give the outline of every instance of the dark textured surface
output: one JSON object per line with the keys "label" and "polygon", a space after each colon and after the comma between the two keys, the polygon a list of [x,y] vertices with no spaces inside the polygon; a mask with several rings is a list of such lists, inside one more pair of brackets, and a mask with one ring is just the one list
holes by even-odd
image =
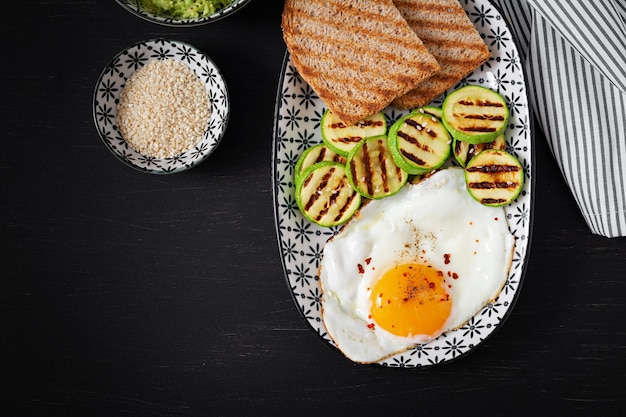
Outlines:
{"label": "dark textured surface", "polygon": [[[321,342],[299,314],[285,282],[276,240],[272,195],[271,160],[273,110],[284,51],[280,28],[281,2],[256,0],[225,20],[195,28],[166,28],[135,18],[112,1],[24,1],[24,11],[1,24],[3,58],[0,87],[1,137],[0,259],[2,263],[0,299],[3,396],[1,416],[65,416],[340,415],[378,412],[393,415],[624,415],[626,367],[626,240],[591,236],[539,131],[536,138],[534,231],[526,277],[514,310],[500,330],[475,352],[455,362],[422,370],[389,369],[352,364]],[[161,36],[189,42],[208,54],[224,74],[231,96],[231,117],[225,139],[207,161],[187,172],[169,176],[144,175],[123,165],[104,148],[92,121],[92,93],[100,71],[119,50],[138,41]]]}

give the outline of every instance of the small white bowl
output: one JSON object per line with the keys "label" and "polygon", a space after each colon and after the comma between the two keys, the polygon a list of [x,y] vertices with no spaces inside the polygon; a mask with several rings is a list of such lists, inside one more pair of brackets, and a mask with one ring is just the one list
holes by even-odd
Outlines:
{"label": "small white bowl", "polygon": [[118,4],[128,11],[137,16],[153,23],[168,26],[182,26],[187,27],[196,26],[213,22],[229,16],[247,4],[251,0],[235,0],[229,5],[212,15],[200,18],[188,19],[178,19],[155,14],[152,12],[144,8],[139,0],[116,0]]}
{"label": "small white bowl", "polygon": [[[157,174],[166,174],[184,171],[204,161],[214,150],[220,142],[225,132],[229,117],[229,97],[225,82],[218,68],[207,55],[187,43],[165,39],[154,39],[141,42],[123,50],[114,57],[105,68],[97,81],[93,97],[93,117],[98,132],[106,147],[123,163],[142,172]],[[183,62],[196,74],[205,85],[209,97],[211,108],[209,123],[201,139],[193,148],[174,157],[162,159],[144,155],[131,148],[120,133],[117,126],[117,105],[127,80],[135,71],[152,61],[167,58]]]}

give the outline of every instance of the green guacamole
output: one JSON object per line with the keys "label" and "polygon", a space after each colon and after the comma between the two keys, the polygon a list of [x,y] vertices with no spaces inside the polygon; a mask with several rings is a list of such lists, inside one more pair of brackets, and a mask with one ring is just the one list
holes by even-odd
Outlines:
{"label": "green guacamole", "polygon": [[189,19],[206,17],[215,13],[233,2],[235,0],[141,0],[141,3],[145,9],[159,15],[180,19]]}

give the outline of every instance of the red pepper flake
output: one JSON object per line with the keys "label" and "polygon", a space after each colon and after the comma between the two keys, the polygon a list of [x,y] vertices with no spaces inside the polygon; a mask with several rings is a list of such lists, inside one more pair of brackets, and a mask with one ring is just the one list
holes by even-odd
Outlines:
{"label": "red pepper flake", "polygon": [[369,323],[367,326],[368,328],[373,330],[375,328],[375,324],[373,323]]}
{"label": "red pepper flake", "polygon": [[496,218],[495,216],[494,221],[498,221],[499,220],[497,216]]}
{"label": "red pepper flake", "polygon": [[452,278],[454,279],[458,279],[459,275],[458,277],[458,274],[455,272],[452,273]]}
{"label": "red pepper flake", "polygon": [[363,266],[360,264],[357,265],[359,274],[364,274],[365,271]]}
{"label": "red pepper flake", "polygon": [[445,264],[449,264],[450,262],[450,254],[444,254],[444,262]]}
{"label": "red pepper flake", "polygon": [[372,259],[371,257],[367,257],[369,258],[365,259],[365,263],[368,265],[369,265]]}

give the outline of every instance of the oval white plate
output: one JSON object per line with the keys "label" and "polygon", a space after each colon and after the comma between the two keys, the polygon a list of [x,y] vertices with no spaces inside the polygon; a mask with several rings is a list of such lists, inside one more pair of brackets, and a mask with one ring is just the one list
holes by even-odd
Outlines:
{"label": "oval white plate", "polygon": [[139,0],[116,0],[118,4],[131,13],[141,18],[154,23],[167,26],[189,27],[201,25],[217,21],[234,13],[240,9],[251,0],[236,0],[232,3],[211,16],[193,19],[177,19],[160,16],[148,11],[144,10]]}
{"label": "oval white plate", "polygon": [[[488,304],[461,328],[445,333],[431,342],[401,353],[379,362],[380,365],[394,367],[424,367],[450,361],[469,353],[488,338],[502,323],[512,308],[520,288],[528,255],[531,231],[533,168],[532,133],[525,83],[518,52],[511,34],[499,12],[486,0],[469,0],[461,2],[491,51],[491,59],[459,83],[454,89],[467,84],[483,85],[499,92],[506,98],[510,109],[510,123],[506,131],[508,150],[519,158],[524,167],[526,179],[524,189],[516,201],[505,208],[509,228],[517,239],[513,262],[506,284],[496,301]],[[298,210],[294,197],[293,170],[298,157],[306,148],[321,142],[319,125],[325,106],[308,84],[304,82],[286,54],[283,66],[275,110],[273,152],[273,181],[276,227],[286,280],[298,309],[312,329],[331,346],[335,347],[324,327],[321,316],[321,291],[317,273],[326,241],[341,229],[320,227],[306,220]],[[388,107],[384,111],[389,125],[408,112]],[[443,95],[432,103],[440,106]]]}
{"label": "oval white plate", "polygon": [[[142,172],[161,174],[175,173],[191,168],[206,159],[215,149],[224,135],[229,117],[229,97],[225,82],[218,68],[208,56],[189,44],[165,39],[155,39],[137,43],[116,55],[105,68],[96,84],[93,100],[93,117],[98,132],[106,147],[123,163]],[[137,70],[151,61],[166,58],[182,61],[205,83],[211,105],[211,113],[208,125],[201,140],[191,149],[175,157],[160,159],[143,155],[131,148],[119,133],[116,123],[117,107],[120,95],[128,78]]]}

